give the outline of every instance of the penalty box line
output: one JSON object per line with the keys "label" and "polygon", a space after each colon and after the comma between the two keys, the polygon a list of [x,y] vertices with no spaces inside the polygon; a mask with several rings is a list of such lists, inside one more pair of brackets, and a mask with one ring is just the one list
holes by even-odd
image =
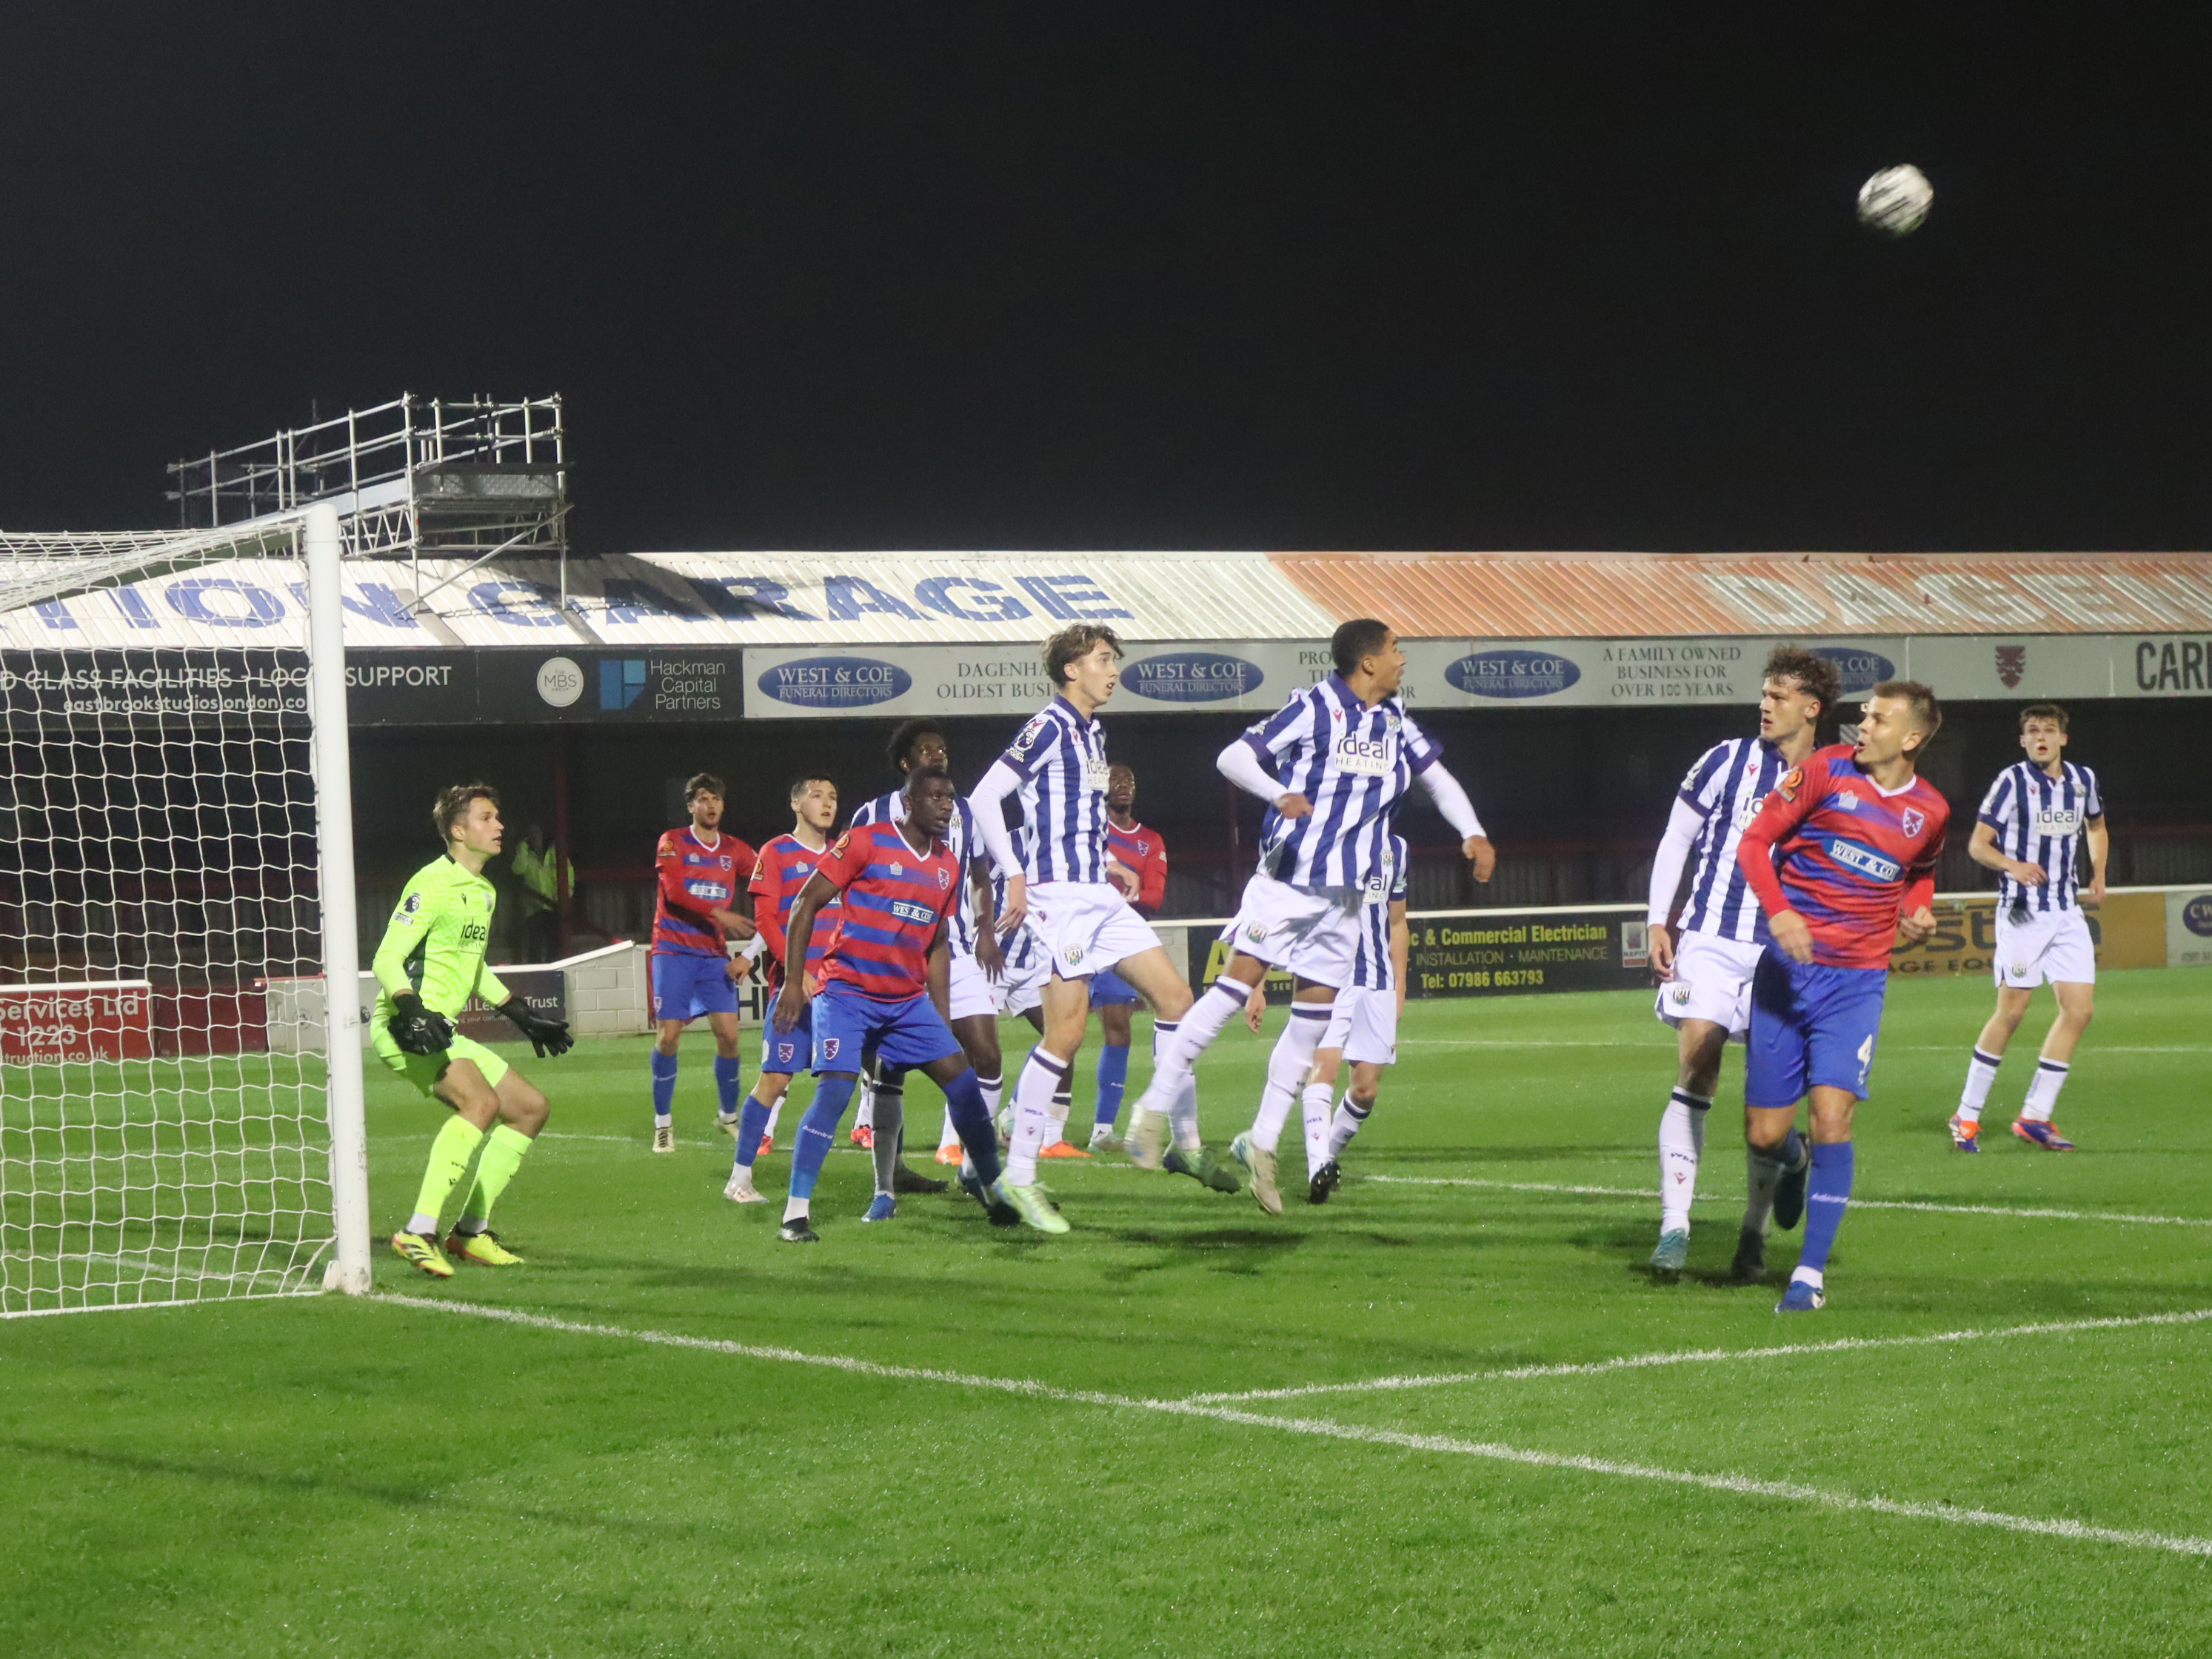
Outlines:
{"label": "penalty box line", "polygon": [[935,1382],[1062,1403],[1133,1410],[1367,1444],[1814,1505],[1830,1510],[1926,1520],[2201,1558],[2212,1558],[2212,1539],[2099,1527],[2080,1522],[1869,1496],[1794,1483],[1684,1470],[1433,1435],[1417,1434],[1319,1419],[1277,1417],[1219,1403],[1139,1398],[1091,1390],[1070,1389],[1029,1379],[993,1377],[928,1368],[900,1366],[787,1348],[568,1320],[525,1310],[396,1294],[379,1294],[374,1302],[483,1319],[550,1332],[598,1337],[775,1363],[805,1364],[889,1380]]}
{"label": "penalty box line", "polygon": [[[1887,1200],[1851,1196],[1849,1202],[1850,1209],[1887,1210],[2008,1218],[2212,1228],[2212,1218],[2069,1210],[2051,1207],[1956,1204],[1917,1200]],[[1656,1200],[1662,1196],[1658,1190],[1582,1184],[1511,1182],[1469,1177],[1440,1177],[1363,1174],[1359,1182],[1395,1185],[1458,1186],[1494,1190],[1639,1198]],[[1698,1194],[1693,1203],[1741,1203],[1726,1194]]]}
{"label": "penalty box line", "polygon": [[1398,1375],[1357,1381],[1191,1395],[1186,1403],[1241,1402],[1291,1399],[1325,1395],[1400,1391],[1484,1382],[1599,1376],[1615,1372],[1699,1364],[1719,1364],[1918,1346],[1936,1346],[2017,1337],[2073,1334],[2140,1328],[2188,1326],[2212,1321],[2212,1308],[2192,1310],[2067,1322],[2050,1322],[1911,1335],[1843,1338],[1825,1341],[1745,1348],[1662,1351],[1596,1361],[1540,1364],[1457,1373]]}

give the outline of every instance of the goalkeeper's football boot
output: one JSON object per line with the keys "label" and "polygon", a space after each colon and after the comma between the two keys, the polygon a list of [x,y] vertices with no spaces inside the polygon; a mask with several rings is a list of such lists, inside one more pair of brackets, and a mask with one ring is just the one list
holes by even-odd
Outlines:
{"label": "goalkeeper's football boot", "polygon": [[1231,1156],[1250,1173],[1250,1191],[1261,1209],[1267,1213],[1279,1216],[1282,1212],[1281,1196],[1277,1182],[1277,1160],[1275,1152],[1263,1151],[1255,1146],[1249,1131],[1238,1133],[1231,1141]]}
{"label": "goalkeeper's football boot", "polygon": [[819,1235],[811,1228],[810,1217],[801,1216],[785,1220],[780,1226],[778,1235],[779,1241],[797,1243],[809,1243],[819,1242]]}
{"label": "goalkeeper's football boot", "polygon": [[2075,1143],[2064,1138],[2053,1121],[2032,1120],[2024,1117],[2014,1120],[2011,1127],[2013,1133],[2021,1139],[2049,1151],[2062,1152],[2075,1150]]}
{"label": "goalkeeper's football boot", "polygon": [[867,1125],[856,1125],[850,1133],[849,1140],[851,1146],[860,1150],[872,1150],[874,1143],[873,1128]]}
{"label": "goalkeeper's football boot", "polygon": [[1978,1153],[1980,1150],[1978,1139],[1978,1121],[1966,1120],[1960,1114],[1954,1114],[1948,1121],[1948,1127],[1954,1149],[1964,1153]]}
{"label": "goalkeeper's football boot", "polygon": [[434,1237],[403,1231],[392,1235],[390,1243],[394,1253],[427,1275],[434,1279],[450,1279],[453,1274],[453,1267],[441,1252]]}
{"label": "goalkeeper's football boot", "polygon": [[894,1218],[896,1212],[896,1202],[895,1197],[887,1194],[878,1193],[873,1197],[867,1211],[862,1218],[864,1223],[874,1223],[886,1221]]}
{"label": "goalkeeper's football boot", "polygon": [[1787,1287],[1784,1297],[1774,1310],[1778,1314],[1820,1310],[1825,1305],[1825,1291],[1794,1278]]}
{"label": "goalkeeper's football boot", "polygon": [[482,1265],[501,1267],[525,1265],[525,1259],[507,1249],[489,1229],[472,1234],[453,1231],[444,1241],[444,1250],[450,1258],[465,1260]]}
{"label": "goalkeeper's football boot", "polygon": [[1739,1280],[1754,1280],[1762,1276],[1765,1271],[1764,1234],[1757,1229],[1745,1228],[1740,1231],[1739,1241],[1731,1267],[1732,1277]]}
{"label": "goalkeeper's football boot", "polygon": [[1686,1229],[1676,1228],[1663,1231],[1647,1264],[1656,1277],[1668,1281],[1677,1279],[1686,1267],[1689,1238]]}
{"label": "goalkeeper's football boot", "polygon": [[1776,1188],[1772,1209],[1773,1224],[1784,1232],[1795,1229],[1802,1218],[1811,1161],[1811,1144],[1809,1139],[1793,1128],[1783,1152],[1784,1170]]}
{"label": "goalkeeper's football boot", "polygon": [[1190,1176],[1212,1190],[1232,1194],[1243,1190],[1243,1179],[1236,1170],[1216,1160],[1209,1151],[1202,1147],[1188,1151],[1176,1146],[1166,1152],[1162,1166],[1169,1171]]}
{"label": "goalkeeper's football boot", "polygon": [[1041,1183],[1017,1184],[1002,1178],[991,1188],[992,1194],[1012,1207],[1025,1224],[1048,1235],[1064,1235],[1070,1231],[1070,1223],[1060,1213],[1048,1192]]}
{"label": "goalkeeper's football boot", "polygon": [[675,1133],[672,1125],[666,1126],[657,1126],[653,1133],[651,1150],[657,1154],[672,1154],[676,1148]]}
{"label": "goalkeeper's football boot", "polygon": [[1338,1161],[1332,1158],[1324,1161],[1319,1168],[1312,1171],[1310,1180],[1308,1199],[1310,1205],[1323,1205],[1341,1182],[1341,1171]]}
{"label": "goalkeeper's football boot", "polygon": [[1124,1148],[1132,1162],[1139,1168],[1156,1170],[1162,1168],[1168,1121],[1164,1114],[1139,1110],[1133,1114]]}
{"label": "goalkeeper's football boot", "polygon": [[962,1188],[983,1207],[992,1224],[995,1226],[1010,1227],[1020,1224],[1022,1218],[1019,1212],[986,1188],[980,1176],[971,1170],[963,1170],[959,1178]]}

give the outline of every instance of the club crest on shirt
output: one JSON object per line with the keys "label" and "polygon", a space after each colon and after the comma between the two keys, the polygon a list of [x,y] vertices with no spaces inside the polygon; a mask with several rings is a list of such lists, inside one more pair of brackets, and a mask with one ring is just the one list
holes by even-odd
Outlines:
{"label": "club crest on shirt", "polygon": [[1917,837],[1924,828],[1926,822],[1925,816],[1920,810],[1908,807],[1903,810],[1901,816],[1901,830],[1908,839]]}
{"label": "club crest on shirt", "polygon": [[1266,926],[1261,922],[1256,921],[1248,924],[1245,931],[1247,938],[1255,942],[1259,942],[1266,937],[1267,930]]}
{"label": "club crest on shirt", "polygon": [[1676,985],[1671,994],[1672,1000],[1679,1006],[1686,1006],[1692,994],[1691,988],[1686,981]]}
{"label": "club crest on shirt", "polygon": [[950,887],[950,872],[940,867],[936,872],[941,891]]}
{"label": "club crest on shirt", "polygon": [[842,1039],[836,1036],[825,1036],[820,1042],[824,1060],[834,1060],[837,1056],[841,1046]]}
{"label": "club crest on shirt", "polygon": [[1085,953],[1085,946],[1079,945],[1067,946],[1063,957],[1070,967],[1079,965]]}

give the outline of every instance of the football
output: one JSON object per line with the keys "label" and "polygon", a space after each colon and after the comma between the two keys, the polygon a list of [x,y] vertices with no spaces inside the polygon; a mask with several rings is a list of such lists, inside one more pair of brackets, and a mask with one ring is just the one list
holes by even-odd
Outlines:
{"label": "football", "polygon": [[1904,165],[1881,169],[1867,179],[1857,194],[1857,216],[1863,226],[1894,238],[1909,234],[1924,222],[1933,203],[1933,188],[1928,179],[1916,166]]}

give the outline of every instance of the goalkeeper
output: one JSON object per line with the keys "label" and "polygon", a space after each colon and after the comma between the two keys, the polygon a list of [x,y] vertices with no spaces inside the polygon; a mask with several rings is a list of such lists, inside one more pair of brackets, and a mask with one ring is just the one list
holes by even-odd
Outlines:
{"label": "goalkeeper", "polygon": [[[547,1120],[547,1099],[497,1054],[453,1030],[453,1023],[473,994],[513,1022],[541,1056],[565,1054],[573,1042],[565,1022],[540,1018],[507,989],[484,964],[496,894],[482,866],[501,849],[497,793],[483,785],[448,787],[437,798],[433,814],[446,854],[410,878],[373,962],[380,990],[371,1018],[372,1045],[383,1063],[454,1112],[436,1135],[413,1216],[390,1240],[394,1252],[432,1278],[449,1278],[454,1271],[448,1255],[496,1267],[521,1264],[489,1229],[491,1210]],[[477,1172],[454,1229],[439,1249],[439,1215],[475,1158]]]}

